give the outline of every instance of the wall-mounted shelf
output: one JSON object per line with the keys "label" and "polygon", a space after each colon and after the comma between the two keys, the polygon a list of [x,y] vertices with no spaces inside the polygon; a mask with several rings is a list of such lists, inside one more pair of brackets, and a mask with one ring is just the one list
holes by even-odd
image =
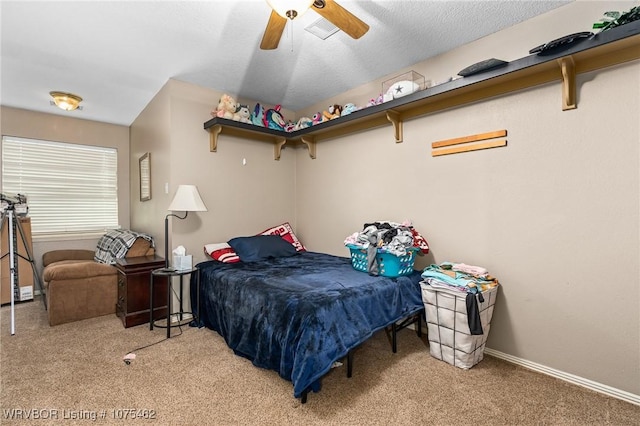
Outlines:
{"label": "wall-mounted shelf", "polygon": [[218,136],[222,134],[272,143],[274,147],[274,159],[279,160],[282,148],[285,144],[306,145],[311,158],[316,158],[316,142],[392,124],[395,143],[403,142],[403,123],[407,120],[450,108],[555,81],[561,81],[560,104],[563,110],[577,109],[576,86],[576,75],[639,59],[640,55],[640,20],[598,34],[594,37],[548,55],[532,55],[510,62],[506,66],[432,87],[383,104],[366,108],[336,119],[294,132],[285,132],[220,118],[214,118],[204,123],[204,128],[210,132],[210,151],[216,152]]}

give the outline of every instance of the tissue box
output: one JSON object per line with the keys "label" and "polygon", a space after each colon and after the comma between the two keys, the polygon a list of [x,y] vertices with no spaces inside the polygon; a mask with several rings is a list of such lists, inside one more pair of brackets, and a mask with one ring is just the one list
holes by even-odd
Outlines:
{"label": "tissue box", "polygon": [[425,77],[414,71],[409,71],[409,72],[402,74],[387,80],[382,83],[382,87],[383,99],[387,94],[386,98],[392,97],[394,99],[402,97],[426,88],[425,83]]}
{"label": "tissue box", "polygon": [[182,256],[178,255],[173,255],[173,267],[177,270],[187,270],[192,269],[193,265],[192,260],[192,255],[186,255]]}

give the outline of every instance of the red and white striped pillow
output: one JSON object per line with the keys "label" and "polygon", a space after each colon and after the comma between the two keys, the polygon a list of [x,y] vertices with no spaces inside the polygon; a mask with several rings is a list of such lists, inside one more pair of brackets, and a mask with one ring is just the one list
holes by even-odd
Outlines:
{"label": "red and white striped pillow", "polygon": [[204,249],[205,253],[215,260],[225,263],[236,263],[240,261],[239,257],[229,244],[225,243],[214,243],[212,244],[205,244]]}

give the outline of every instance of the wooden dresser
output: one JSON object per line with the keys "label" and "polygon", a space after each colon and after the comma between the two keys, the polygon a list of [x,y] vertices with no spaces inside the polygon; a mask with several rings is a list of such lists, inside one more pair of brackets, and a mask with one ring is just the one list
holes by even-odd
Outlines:
{"label": "wooden dresser", "polygon": [[[165,263],[163,258],[156,256],[146,256],[117,259],[115,266],[118,270],[118,295],[116,309],[116,313],[121,319],[126,328],[142,324],[148,323],[150,316],[149,312],[150,302],[149,298],[150,278],[152,270],[164,267]],[[167,286],[166,282],[155,282],[154,287],[154,319],[165,318],[167,309]]]}

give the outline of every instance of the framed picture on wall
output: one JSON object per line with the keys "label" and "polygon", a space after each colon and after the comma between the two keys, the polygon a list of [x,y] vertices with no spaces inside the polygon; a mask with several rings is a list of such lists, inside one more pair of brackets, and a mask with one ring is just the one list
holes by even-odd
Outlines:
{"label": "framed picture on wall", "polygon": [[139,172],[140,194],[140,201],[147,201],[151,199],[151,157],[149,151],[139,158]]}

